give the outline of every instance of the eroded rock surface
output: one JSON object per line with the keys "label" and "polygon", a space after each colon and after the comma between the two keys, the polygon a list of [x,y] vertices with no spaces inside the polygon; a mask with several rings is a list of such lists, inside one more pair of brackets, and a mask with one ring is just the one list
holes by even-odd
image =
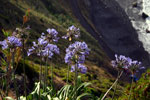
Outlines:
{"label": "eroded rock surface", "polygon": [[[131,19],[135,20],[135,19],[139,20],[143,20],[143,18],[135,14],[139,14],[141,12],[137,10],[132,10],[136,8],[137,9],[141,9],[139,5],[140,4],[136,4],[136,0],[90,0],[84,0],[84,2],[79,0],[73,0],[71,3],[74,13],[80,21],[83,26],[87,29],[87,31],[90,30],[91,27],[86,27],[88,23],[87,19],[91,21],[94,26],[96,30],[96,32],[91,32],[89,31],[89,33],[96,35],[97,40],[102,40],[107,45],[104,45],[102,46],[104,50],[107,54],[112,56],[109,52],[105,46],[109,48],[113,53],[122,54],[128,56],[132,57],[131,58],[140,60],[147,64],[149,63],[149,56],[148,52],[144,49],[144,46],[139,37],[138,30],[135,28]],[[89,15],[88,14],[88,18],[85,18],[84,14],[80,6],[82,6],[85,5],[85,9],[86,8]],[[101,41],[98,42],[101,44]],[[85,3],[83,4],[80,3]]]}

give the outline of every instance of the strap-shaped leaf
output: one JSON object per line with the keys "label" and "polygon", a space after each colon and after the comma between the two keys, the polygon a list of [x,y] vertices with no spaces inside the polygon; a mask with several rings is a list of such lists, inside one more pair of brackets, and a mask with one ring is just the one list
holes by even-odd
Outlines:
{"label": "strap-shaped leaf", "polygon": [[21,96],[20,99],[21,100],[26,100],[26,97]]}
{"label": "strap-shaped leaf", "polygon": [[76,100],[79,100],[83,97],[87,96],[91,96],[91,97],[93,96],[89,93],[82,93],[82,94],[78,96]]}
{"label": "strap-shaped leaf", "polygon": [[37,94],[39,95],[40,89],[40,82],[36,83],[35,82],[36,87],[35,90],[31,93],[32,95]]}

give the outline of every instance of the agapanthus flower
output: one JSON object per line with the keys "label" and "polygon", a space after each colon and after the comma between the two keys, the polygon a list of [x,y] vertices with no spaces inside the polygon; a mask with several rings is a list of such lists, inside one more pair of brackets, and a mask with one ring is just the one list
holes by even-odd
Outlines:
{"label": "agapanthus flower", "polygon": [[20,39],[14,36],[9,36],[8,38],[3,41],[0,41],[0,45],[2,45],[2,48],[3,50],[9,48],[21,47],[22,45],[22,43]]}
{"label": "agapanthus flower", "polygon": [[129,70],[130,70],[132,74],[136,73],[139,69],[145,69],[145,67],[143,67],[141,62],[139,62],[136,60],[130,62]]}
{"label": "agapanthus flower", "polygon": [[47,41],[43,38],[38,38],[38,44],[36,45],[44,45],[44,46],[49,42]]}
{"label": "agapanthus flower", "polygon": [[33,41],[33,46],[29,49],[28,50],[27,54],[28,56],[34,53],[35,53],[39,56],[45,57],[52,58],[52,55],[53,57],[54,53],[59,54],[59,49],[56,45],[52,44],[49,43],[46,39],[46,37],[44,33],[42,33],[40,38],[38,38],[38,43],[34,42]]}
{"label": "agapanthus flower", "polygon": [[76,41],[76,42],[70,45],[69,46],[66,50],[65,61],[65,63],[72,64],[70,63],[74,63],[78,66],[72,65],[71,70],[71,72],[74,72],[75,71],[75,67],[77,67],[78,70],[82,73],[86,73],[87,69],[84,65],[81,64],[83,64],[85,60],[85,56],[88,55],[90,50],[89,49],[86,43],[84,42],[80,42]]}
{"label": "agapanthus flower", "polygon": [[88,55],[90,50],[89,49],[86,43],[84,42],[80,42],[76,41],[76,42],[70,45],[69,46],[66,50],[65,63],[69,63],[70,64],[72,60],[76,57],[77,57],[77,63],[84,63],[85,59],[85,56]]}
{"label": "agapanthus flower", "polygon": [[117,56],[119,55],[115,55],[116,60],[112,60],[111,63],[113,67],[117,68],[123,70],[121,69],[131,72],[133,74],[139,70],[137,69],[144,69],[146,68],[142,66],[142,63],[135,60],[133,61],[131,58],[123,56],[124,55]]}
{"label": "agapanthus flower", "polygon": [[59,47],[58,49],[57,45],[51,44],[47,44],[47,45],[42,51],[42,56],[48,57],[49,58],[53,58],[51,57],[55,54],[53,53],[58,54],[59,54]]}
{"label": "agapanthus flower", "polygon": [[7,40],[3,40],[5,41],[0,41],[0,45],[2,45],[2,48],[3,50],[8,48]]}
{"label": "agapanthus flower", "polygon": [[53,29],[48,28],[47,31],[48,33],[46,37],[49,42],[58,42],[58,39],[60,38],[57,37],[58,33],[55,29],[51,28]]}
{"label": "agapanthus flower", "polygon": [[130,58],[128,57],[123,56],[123,55],[118,56],[116,53],[115,56],[116,59],[111,61],[112,66],[119,69],[128,69],[129,65],[128,61],[130,61]]}
{"label": "agapanthus flower", "polygon": [[78,38],[80,35],[80,29],[75,27],[74,25],[70,26],[67,30],[67,34],[61,38],[68,39],[70,40],[68,41],[71,41],[73,37]]}
{"label": "agapanthus flower", "polygon": [[12,36],[14,36],[18,38],[23,38],[21,39],[25,38],[23,39],[27,38],[27,37],[29,34],[29,30],[31,29],[30,26],[28,26],[24,28],[17,28],[15,29],[17,30],[13,31]]}
{"label": "agapanthus flower", "polygon": [[34,40],[33,43],[32,41],[33,45],[30,49],[28,49],[27,55],[29,56],[34,53],[37,53],[38,56],[42,55],[41,54],[42,49],[44,49],[44,48],[48,43],[49,42],[44,39],[46,38],[44,34],[42,33],[40,38],[38,38],[38,42],[37,44]]}
{"label": "agapanthus flower", "polygon": [[[85,65],[80,64],[76,64],[77,68],[77,70],[84,74],[87,72],[87,67],[83,66]],[[74,72],[75,70],[75,65],[72,65],[71,68],[71,72]]]}

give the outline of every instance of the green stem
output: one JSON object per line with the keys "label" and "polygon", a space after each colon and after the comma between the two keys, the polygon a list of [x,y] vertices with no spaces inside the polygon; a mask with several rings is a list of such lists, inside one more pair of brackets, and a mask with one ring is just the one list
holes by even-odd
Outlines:
{"label": "green stem", "polygon": [[[2,81],[0,85],[2,85],[2,91],[4,86],[4,81],[2,76]],[[3,100],[3,95],[0,90],[0,95]]]}
{"label": "green stem", "polygon": [[133,82],[133,76],[132,79],[130,89],[128,100],[130,100],[132,90]]}
{"label": "green stem", "polygon": [[75,66],[75,96],[74,100],[76,100],[77,96],[77,87],[78,83],[77,85],[78,72],[78,63],[76,63]]}
{"label": "green stem", "polygon": [[16,51],[13,51],[12,55],[12,59],[13,71],[13,77],[15,90],[16,92],[17,100],[19,100],[18,91],[16,82],[15,75],[15,63],[14,65],[15,59],[15,53],[14,52]]}
{"label": "green stem", "polygon": [[47,75],[48,71],[47,73],[48,69],[48,58],[47,56],[46,63],[45,71],[44,84],[44,92],[46,90],[47,84]]}
{"label": "green stem", "polygon": [[[7,97],[8,95],[8,91],[9,85],[8,84],[8,80],[7,80],[9,76],[7,74],[5,78],[6,82],[6,93],[5,93]],[[7,61],[6,73],[8,74],[8,63]]]}
{"label": "green stem", "polygon": [[69,82],[68,83],[69,80],[69,75],[70,67],[68,63],[67,75],[67,85]]}
{"label": "green stem", "polygon": [[24,38],[23,41],[23,68],[24,78],[24,82],[25,94],[25,99],[28,100],[27,97],[26,82],[26,77],[25,64],[25,47]]}
{"label": "green stem", "polygon": [[[115,95],[118,83],[118,81],[115,86],[114,93],[113,92],[112,100],[113,100]],[[119,76],[119,70],[118,72],[117,79]],[[118,80],[119,82],[119,79]]]}
{"label": "green stem", "polygon": [[53,89],[53,67],[51,62],[51,89]]}
{"label": "green stem", "polygon": [[118,81],[121,76],[122,76],[123,72],[124,71],[122,71],[119,76],[112,85],[107,91],[104,95],[101,100],[104,100],[107,95],[109,92]]}
{"label": "green stem", "polygon": [[[11,73],[8,73],[9,68],[10,64],[10,63],[7,59],[7,63],[6,72],[7,73],[5,79],[6,77],[6,96],[8,96],[8,92],[10,85],[9,86],[10,75],[9,74]],[[10,54],[10,49],[9,52]]]}
{"label": "green stem", "polygon": [[[40,61],[41,59],[40,64],[40,70],[39,79],[40,85],[41,87],[41,83],[42,77],[41,79],[42,75],[42,54],[40,52]],[[41,94],[39,90],[39,95],[38,100],[40,100]]]}
{"label": "green stem", "polygon": [[0,90],[0,96],[2,100],[3,98],[3,96]]}

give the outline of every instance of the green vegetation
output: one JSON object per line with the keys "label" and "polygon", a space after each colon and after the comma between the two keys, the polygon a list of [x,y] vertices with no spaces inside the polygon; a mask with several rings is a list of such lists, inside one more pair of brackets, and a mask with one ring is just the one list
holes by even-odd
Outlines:
{"label": "green vegetation", "polygon": [[[129,100],[149,100],[150,96],[150,69],[148,69],[147,72],[143,73],[142,77],[136,82],[134,82],[131,93],[131,99]],[[124,91],[124,95],[117,100],[128,100],[129,90],[130,92],[130,85],[127,85],[126,89]]]}

